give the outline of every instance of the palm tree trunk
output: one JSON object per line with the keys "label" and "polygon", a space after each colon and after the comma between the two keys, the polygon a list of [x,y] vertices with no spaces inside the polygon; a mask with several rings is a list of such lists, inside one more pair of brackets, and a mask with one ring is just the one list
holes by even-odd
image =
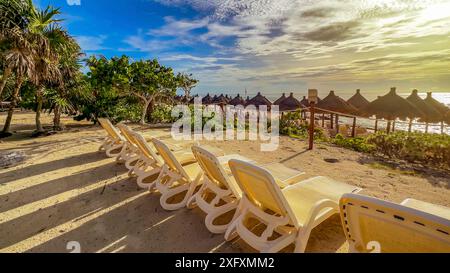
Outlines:
{"label": "palm tree trunk", "polygon": [[53,127],[54,131],[62,131],[63,129],[63,127],[61,125],[61,113],[60,106],[58,105],[56,105],[54,111]]}
{"label": "palm tree trunk", "polygon": [[16,86],[13,95],[13,97],[8,113],[2,132],[4,134],[9,134],[11,122],[12,122],[12,118],[14,111],[14,109],[17,105],[18,98],[21,87],[23,83],[23,77],[19,76],[16,81]]}
{"label": "palm tree trunk", "polygon": [[36,132],[40,133],[45,131],[43,130],[42,124],[40,120],[41,113],[43,105],[43,95],[44,87],[40,87],[37,92],[36,95],[36,101],[37,103],[35,120],[36,122]]}
{"label": "palm tree trunk", "polygon": [[0,83],[0,101],[1,101],[4,88],[5,88],[7,81],[12,72],[11,73],[11,69],[7,68],[6,67],[3,73],[2,79]]}

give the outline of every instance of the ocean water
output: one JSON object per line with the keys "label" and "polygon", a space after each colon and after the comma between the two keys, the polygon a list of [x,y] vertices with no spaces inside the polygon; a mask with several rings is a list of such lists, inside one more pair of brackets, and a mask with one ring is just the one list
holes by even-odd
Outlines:
{"label": "ocean water", "polygon": [[[441,102],[450,107],[450,92],[434,92],[432,97]],[[357,119],[358,126],[374,128],[374,121],[367,119],[360,118],[362,119]],[[274,101],[280,97],[283,92],[264,92],[263,95],[267,97],[269,100]],[[401,130],[408,131],[409,122],[407,121],[396,121],[396,130]],[[429,133],[441,133],[441,124],[429,124]],[[336,96],[337,95],[346,100],[347,100],[355,94],[355,90],[351,92],[336,92]],[[362,91],[363,96],[370,101],[374,100],[379,96],[387,94],[387,92],[381,94],[365,93]],[[425,132],[425,125],[414,121],[413,126],[413,131]],[[301,100],[303,96],[307,96],[306,92],[298,92],[293,94],[297,99]],[[354,120],[342,117],[339,122],[346,124],[352,124]],[[378,126],[381,130],[387,126],[387,122],[383,121],[379,121]],[[405,98],[409,96],[412,92],[408,92],[404,93],[399,93],[397,94]],[[324,92],[319,92],[319,97],[322,98],[326,97],[329,94]],[[450,126],[446,126],[443,131],[450,135]],[[422,93],[419,93],[419,97],[426,98],[427,94],[426,92]],[[250,97],[251,97],[257,94],[248,92]],[[287,96],[291,92],[285,92]]]}

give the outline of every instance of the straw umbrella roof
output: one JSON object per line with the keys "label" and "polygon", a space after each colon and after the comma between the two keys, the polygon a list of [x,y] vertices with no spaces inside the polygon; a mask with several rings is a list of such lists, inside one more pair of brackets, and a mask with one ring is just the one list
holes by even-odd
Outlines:
{"label": "straw umbrella roof", "polygon": [[246,103],[244,99],[238,94],[235,98],[230,101],[229,104],[234,106],[241,105],[245,106]]}
{"label": "straw umbrella roof", "polygon": [[279,107],[280,111],[286,111],[297,110],[300,108],[304,108],[305,106],[298,100],[294,97],[293,93],[291,93],[290,96],[285,99],[280,103]]}
{"label": "straw umbrella roof", "polygon": [[207,96],[206,96],[202,99],[202,103],[206,105],[207,104],[211,104],[212,102],[212,98],[208,92]]}
{"label": "straw umbrella roof", "polygon": [[247,105],[254,105],[258,107],[262,105],[265,105],[269,107],[273,104],[265,97],[259,92],[258,93],[254,98],[250,99],[247,103]]}
{"label": "straw umbrella roof", "polygon": [[214,99],[213,102],[215,104],[225,105],[228,104],[228,100],[222,93],[221,95]]}
{"label": "straw umbrella roof", "polygon": [[[302,97],[304,98],[300,101],[302,104],[303,105],[306,107],[309,107],[310,105],[308,98],[305,96]],[[322,98],[321,100],[318,96],[317,98],[318,102],[321,102],[322,100]]]}
{"label": "straw umbrella roof", "polygon": [[328,110],[347,114],[354,114],[359,111],[358,110],[343,99],[337,96],[336,96],[334,91],[330,91],[330,94],[318,103],[317,107]]}
{"label": "straw umbrella roof", "polygon": [[418,90],[413,90],[411,95],[406,99],[417,108],[420,109],[423,114],[420,119],[426,122],[438,122],[442,118],[442,114],[433,107],[425,102],[423,99],[418,96]]}
{"label": "straw umbrella roof", "polygon": [[195,100],[195,99],[199,97],[199,95],[198,94],[194,96],[190,99],[189,104],[194,104]]}
{"label": "straw umbrella roof", "polygon": [[403,98],[396,94],[396,88],[391,88],[391,91],[387,95],[379,97],[379,98],[372,102],[366,107],[361,110],[369,115],[375,115],[379,118],[384,118],[388,120],[393,120],[396,118],[404,119],[409,118],[421,117],[424,114],[417,108],[407,100]]}
{"label": "straw umbrella roof", "polygon": [[440,117],[438,121],[440,121],[444,120],[447,113],[450,109],[443,104],[433,98],[431,92],[429,92],[427,93],[427,97],[424,101],[425,103],[440,113]]}
{"label": "straw umbrella roof", "polygon": [[282,96],[273,103],[275,105],[280,105],[282,101],[283,101],[287,98],[285,93],[283,93]]}
{"label": "straw umbrella roof", "polygon": [[358,109],[361,109],[369,105],[370,103],[366,98],[361,95],[360,89],[357,89],[356,94],[350,98],[347,102],[353,106]]}

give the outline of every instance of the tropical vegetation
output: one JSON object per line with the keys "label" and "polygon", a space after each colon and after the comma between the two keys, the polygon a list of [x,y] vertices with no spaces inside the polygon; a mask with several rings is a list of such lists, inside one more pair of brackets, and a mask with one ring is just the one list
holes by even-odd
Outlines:
{"label": "tropical vegetation", "polygon": [[[6,100],[10,101],[7,117],[1,133],[2,136],[9,136],[14,109],[18,106],[36,111],[36,125],[35,136],[45,133],[41,120],[41,112],[48,111],[54,114],[53,130],[62,130],[61,114],[72,114],[76,120],[86,119],[96,122],[99,117],[107,117],[116,122],[124,120],[147,122],[165,122],[170,121],[168,114],[175,97],[176,91],[179,87],[185,94],[185,99],[189,99],[191,90],[199,83],[192,75],[181,73],[175,74],[172,68],[161,65],[156,59],[132,61],[128,56],[108,58],[101,56],[92,56],[85,58],[78,43],[61,25],[61,14],[59,9],[51,6],[41,9],[35,6],[31,0],[0,0],[0,101]],[[89,73],[82,73],[83,62],[88,69]]]}

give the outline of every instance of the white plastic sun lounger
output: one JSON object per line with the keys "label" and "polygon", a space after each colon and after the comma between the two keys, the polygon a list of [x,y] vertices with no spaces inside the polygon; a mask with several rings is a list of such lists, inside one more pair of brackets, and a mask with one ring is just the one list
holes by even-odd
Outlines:
{"label": "white plastic sun lounger", "polygon": [[342,197],[340,204],[342,223],[346,237],[349,243],[349,252],[401,253],[450,253],[450,209],[445,207],[435,205],[412,199],[407,199],[401,204],[393,203],[366,196],[354,194],[347,194]]}
{"label": "white plastic sun lounger", "polygon": [[106,151],[106,155],[109,157],[118,157],[121,153],[126,141],[120,133],[112,124],[108,119],[103,118],[99,118],[98,120],[100,124],[107,133],[108,135],[104,140],[99,149],[99,151]]}
{"label": "white plastic sun lounger", "polygon": [[[225,240],[230,240],[238,236],[258,251],[268,253],[278,252],[290,244],[295,244],[295,252],[304,252],[312,229],[333,215],[339,212],[339,200],[344,193],[359,192],[360,188],[335,181],[325,177],[317,177],[299,182],[282,189],[277,185],[274,178],[267,170],[249,163],[237,160],[230,160],[229,164],[236,181],[243,193],[237,212],[239,216],[231,223],[225,235]],[[254,226],[250,225],[250,219],[256,220],[264,229],[261,234],[254,233]]]}

